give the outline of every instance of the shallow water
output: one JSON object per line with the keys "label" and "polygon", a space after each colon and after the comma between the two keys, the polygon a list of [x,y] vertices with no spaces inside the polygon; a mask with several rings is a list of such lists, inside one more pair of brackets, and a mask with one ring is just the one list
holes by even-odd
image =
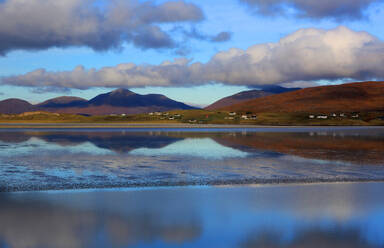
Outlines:
{"label": "shallow water", "polygon": [[6,129],[0,130],[0,191],[11,191],[53,189],[122,187],[139,186],[229,184],[295,182],[384,180],[384,128],[348,127],[339,128],[329,127],[311,127],[307,128],[252,128],[222,129],[185,129],[181,128],[123,129]]}
{"label": "shallow water", "polygon": [[328,183],[324,184],[273,186],[204,187],[182,187],[110,190],[60,191],[16,193],[0,193],[0,248],[39,248],[43,247],[58,248],[135,247],[286,247],[349,247],[384,247],[384,212],[383,183]]}

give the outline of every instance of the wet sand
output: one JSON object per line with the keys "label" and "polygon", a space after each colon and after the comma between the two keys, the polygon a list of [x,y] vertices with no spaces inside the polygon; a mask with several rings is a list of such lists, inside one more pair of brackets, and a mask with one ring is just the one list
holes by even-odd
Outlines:
{"label": "wet sand", "polygon": [[224,129],[175,128],[145,129],[136,128],[90,129],[1,129],[0,134],[0,192],[69,189],[168,186],[202,185],[284,184],[288,183],[351,182],[384,181],[384,128],[370,128],[350,127],[346,128],[314,127],[310,128],[270,128]]}
{"label": "wet sand", "polygon": [[326,127],[343,128],[384,128],[384,126],[304,126],[299,125],[295,126],[287,126],[283,125],[279,126],[265,125],[240,125],[218,124],[198,124],[168,123],[164,124],[160,123],[31,123],[21,122],[19,123],[0,123],[0,129],[6,129],[10,128],[14,129],[33,128],[91,128],[99,129],[100,128],[143,128],[147,129],[156,128],[177,128],[208,129],[224,129],[259,128],[269,128],[273,129],[278,128],[312,128],[320,127],[328,128]]}
{"label": "wet sand", "polygon": [[384,188],[384,183],[329,183],[305,185],[300,184],[288,185],[254,185],[235,187],[193,187],[147,188],[65,191],[0,193],[0,247],[35,248],[45,247],[60,248],[129,247],[273,247],[384,247],[384,199],[381,195]]}
{"label": "wet sand", "polygon": [[343,127],[245,128],[241,127],[215,128],[182,128],[174,127],[140,128],[56,128],[49,128],[0,129],[0,192],[0,244],[0,248],[34,248],[51,247],[56,248],[141,247],[285,247],[365,247],[384,247],[384,213],[383,182],[366,182],[384,180],[384,128]]}

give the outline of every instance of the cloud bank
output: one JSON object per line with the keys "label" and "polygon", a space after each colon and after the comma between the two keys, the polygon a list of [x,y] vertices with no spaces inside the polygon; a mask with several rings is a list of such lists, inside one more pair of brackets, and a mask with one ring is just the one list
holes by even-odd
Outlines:
{"label": "cloud bank", "polygon": [[169,1],[159,4],[152,0],[141,1],[137,0],[10,0],[0,0],[0,55],[4,55],[13,50],[41,50],[54,47],[64,48],[82,46],[89,47],[97,51],[103,51],[111,49],[120,49],[124,43],[131,43],[141,49],[156,48],[175,48],[177,42],[171,37],[170,33],[162,28],[162,24],[171,24],[178,25],[183,22],[192,23],[201,21],[205,18],[202,10],[194,4],[181,0]]}
{"label": "cloud bank", "polygon": [[165,61],[158,65],[137,65],[133,63],[120,64],[114,67],[105,67],[98,70],[94,69],[86,69],[81,65],[71,71],[53,72],[40,69],[25,74],[2,78],[2,84],[46,88],[51,89],[70,88],[85,89],[93,87],[127,87],[166,86],[176,87],[200,85],[214,82],[218,82],[230,85],[246,85],[251,86],[266,85],[323,80],[331,80],[350,79],[359,80],[384,79],[384,42],[369,33],[354,31],[343,26],[331,30],[317,29],[301,29],[283,38],[276,43],[257,44],[245,50],[234,48],[216,54],[206,63],[192,62],[186,58],[179,58],[172,61]]}
{"label": "cloud bank", "polygon": [[294,12],[296,16],[304,18],[316,19],[331,18],[339,21],[346,20],[355,20],[364,18],[364,13],[371,4],[381,2],[381,0],[238,0],[241,2],[246,4],[258,14],[269,16],[273,16],[290,15],[290,13]]}

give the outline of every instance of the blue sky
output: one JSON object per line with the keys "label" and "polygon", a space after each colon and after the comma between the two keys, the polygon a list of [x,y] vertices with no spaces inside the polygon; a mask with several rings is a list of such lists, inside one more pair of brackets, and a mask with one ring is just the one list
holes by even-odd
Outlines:
{"label": "blue sky", "polygon": [[[364,31],[382,41],[384,40],[384,3],[376,1],[363,10],[364,16],[343,18],[331,17],[300,17],[290,13],[292,7],[281,5],[288,9],[285,14],[274,16],[257,13],[258,3],[264,1],[248,1],[257,5],[248,5],[237,0],[191,0],[184,3],[192,3],[203,11],[204,19],[197,21],[181,21],[156,24],[173,38],[177,39],[183,53],[174,48],[165,47],[155,48],[143,48],[128,41],[122,43],[119,49],[108,49],[98,52],[86,45],[68,45],[58,48],[54,46],[34,49],[19,47],[13,48],[0,58],[0,77],[18,76],[42,68],[50,72],[72,71],[77,65],[82,65],[85,69],[111,67],[126,63],[158,65],[165,61],[180,57],[189,59],[190,63],[199,62],[204,64],[209,62],[215,54],[234,48],[245,50],[255,44],[274,43],[300,29],[312,28],[328,30],[343,26],[353,31]],[[195,84],[173,83],[163,87],[152,86],[148,83],[138,86],[127,87],[138,93],[144,94],[151,93],[160,93],[177,100],[200,106],[205,106],[221,98],[247,89],[248,82],[230,81],[211,80]],[[100,87],[101,84],[88,86],[83,89],[76,87],[43,88],[37,81],[33,84],[2,80],[0,84],[0,99],[13,98],[22,98],[35,103],[54,97],[62,95],[74,95],[88,98],[114,89],[114,87]],[[309,74],[302,78],[296,76],[295,81],[321,82],[322,84],[344,81],[343,75],[329,78],[313,77]],[[186,30],[193,29],[206,38],[184,37],[181,32],[172,31],[176,27]],[[220,42],[212,42],[210,37],[221,32],[227,32],[231,34],[230,40]],[[382,74],[376,72],[370,76],[379,79]],[[158,5],[170,1],[149,1]],[[40,33],[36,33],[36,40],[44,39]],[[6,2],[16,2],[21,0],[5,0],[0,5]],[[347,74],[345,80],[354,80]],[[0,26],[0,38],[4,34]],[[252,86],[257,87],[257,83],[251,82]],[[356,77],[356,81],[361,78]]]}

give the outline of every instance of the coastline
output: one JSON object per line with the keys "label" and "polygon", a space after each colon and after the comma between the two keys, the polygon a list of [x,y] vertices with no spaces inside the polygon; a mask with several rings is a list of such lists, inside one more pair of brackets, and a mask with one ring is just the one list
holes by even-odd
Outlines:
{"label": "coastline", "polygon": [[98,189],[94,190],[0,193],[0,215],[2,222],[0,229],[0,235],[3,247],[71,247],[75,248],[112,247],[211,247],[213,241],[217,247],[266,247],[265,237],[273,237],[269,243],[273,247],[312,247],[316,242],[328,247],[383,247],[384,242],[382,238],[384,200],[379,197],[384,184],[380,183],[336,183],[301,185],[247,185],[239,187],[198,187],[114,189],[110,190]]}
{"label": "coastline", "polygon": [[243,124],[245,125],[237,124],[194,124],[172,123],[105,123],[0,123],[0,129],[21,129],[26,128],[31,129],[52,128],[81,129],[92,128],[96,129],[111,128],[133,128],[131,129],[138,128],[148,129],[155,128],[175,128],[198,129],[228,129],[251,128],[269,128],[273,129],[280,128],[319,128],[317,127],[331,128],[384,128],[384,126],[378,125],[251,125]]}
{"label": "coastline", "polygon": [[[272,184],[283,185],[297,183],[368,182],[384,182],[382,155],[375,147],[381,147],[384,127],[331,127],[327,126],[317,127],[295,126],[296,127],[217,125],[153,125],[133,124],[123,127],[98,126],[94,128],[84,124],[80,127],[69,126],[61,128],[53,123],[41,128],[40,123],[29,129],[24,125],[18,129],[0,129],[2,136],[2,162],[0,182],[0,192],[38,191],[53,190],[111,188],[165,187],[188,186],[220,186],[256,184],[261,185]],[[336,144],[347,141],[346,137],[357,143],[353,146],[324,146],[321,142]],[[292,146],[273,147],[281,142],[281,138],[302,144],[300,147]],[[306,147],[308,155],[290,151]],[[257,142],[266,142],[267,146],[259,146]],[[272,135],[258,135],[258,133],[272,133]],[[183,132],[190,132],[187,136],[180,135]],[[212,157],[204,156],[208,150]],[[352,147],[358,154],[349,152]],[[309,145],[311,140],[320,142]],[[222,132],[228,134],[224,136],[216,134]],[[285,137],[284,133],[294,133]],[[310,155],[321,152],[319,156]],[[195,135],[195,133],[204,133],[204,135]],[[366,160],[360,163],[362,157]]]}
{"label": "coastline", "polygon": [[318,178],[296,179],[295,178],[263,179],[258,178],[256,179],[230,180],[222,180],[202,182],[178,182],[170,183],[166,182],[156,183],[134,183],[124,182],[98,185],[96,184],[76,184],[54,185],[31,185],[5,186],[0,186],[0,193],[36,192],[70,191],[97,190],[112,190],[131,189],[133,190],[138,189],[165,188],[169,189],[182,187],[186,188],[193,187],[237,187],[260,186],[269,186],[273,185],[278,186],[301,185],[331,184],[338,183],[384,183],[384,178]]}

